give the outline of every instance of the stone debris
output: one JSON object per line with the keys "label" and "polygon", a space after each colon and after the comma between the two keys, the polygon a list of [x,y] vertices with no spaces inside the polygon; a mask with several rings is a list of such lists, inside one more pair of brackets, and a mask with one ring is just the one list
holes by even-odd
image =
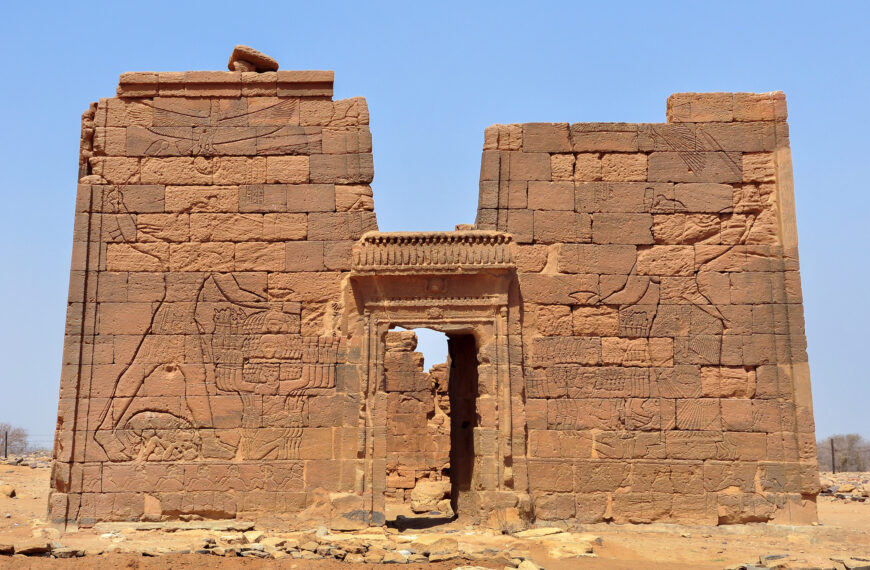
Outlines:
{"label": "stone debris", "polygon": [[16,492],[13,486],[9,485],[0,485],[0,496],[11,498],[16,498]]}
{"label": "stone debris", "polygon": [[443,499],[449,495],[451,488],[449,480],[433,481],[422,480],[417,482],[410,494],[411,506],[411,510],[416,513],[421,513],[438,510],[441,504]]}
{"label": "stone debris", "polygon": [[278,62],[274,59],[251,47],[244,45],[236,45],[229,59],[228,67],[229,71],[258,72],[277,71],[279,66]]}
{"label": "stone debris", "polygon": [[870,496],[870,472],[844,472],[838,473],[824,472],[820,474],[820,486],[821,490],[820,494],[824,496],[830,496],[836,499],[841,500],[852,501],[870,504],[867,500]]}
{"label": "stone debris", "polygon": [[558,534],[564,532],[564,529],[555,527],[538,527],[514,533],[513,535],[518,538],[535,538]]}
{"label": "stone debris", "polygon": [[49,553],[52,549],[51,543],[43,540],[35,539],[14,543],[14,553],[29,556]]}

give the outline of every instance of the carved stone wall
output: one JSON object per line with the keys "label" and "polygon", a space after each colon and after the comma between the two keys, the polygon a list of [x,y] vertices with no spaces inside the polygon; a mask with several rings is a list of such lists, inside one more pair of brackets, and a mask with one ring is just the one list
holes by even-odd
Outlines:
{"label": "carved stone wall", "polygon": [[485,130],[477,227],[510,232],[516,241],[517,270],[523,305],[523,342],[529,486],[537,519],[617,522],[690,521],[716,524],[749,521],[813,522],[818,479],[800,283],[786,108],[783,94],[675,94],[668,99],[668,124],[564,123],[496,125]]}
{"label": "carved stone wall", "polygon": [[[124,73],[115,98],[101,100],[84,113],[67,324],[49,515],[53,521],[87,525],[99,520],[162,520],[192,515],[215,518],[271,513],[346,529],[385,522],[385,498],[405,498],[416,480],[450,478],[453,509],[475,522],[508,530],[535,521],[813,522],[818,483],[784,96],[773,94],[677,94],[668,100],[668,124],[499,124],[486,130],[476,228],[436,233],[377,233],[371,187],[373,168],[365,99],[333,100],[331,71]],[[389,332],[397,326],[431,328],[448,333],[458,366],[426,374],[409,343],[413,333]]]}
{"label": "carved stone wall", "polygon": [[314,492],[354,491],[357,430],[357,407],[341,384],[347,344],[342,327],[342,280],[350,268],[352,246],[364,232],[377,228],[370,186],[373,176],[368,110],[364,98],[332,101],[333,72],[282,71],[266,73],[210,72],[123,74],[116,98],[99,100],[84,115],[70,292],[50,515],[53,520],[157,519],[188,514],[225,517],[251,511],[294,512],[312,505]]}

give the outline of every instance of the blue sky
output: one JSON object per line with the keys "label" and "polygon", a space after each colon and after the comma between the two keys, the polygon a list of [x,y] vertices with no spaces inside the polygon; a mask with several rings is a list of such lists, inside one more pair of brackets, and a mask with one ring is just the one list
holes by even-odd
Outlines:
{"label": "blue sky", "polygon": [[118,76],[123,71],[224,69],[233,44],[249,44],[276,58],[284,69],[334,69],[336,98],[364,95],[370,107],[375,159],[375,202],[381,230],[436,230],[474,221],[483,130],[489,124],[534,121],[664,122],[666,96],[679,91],[785,91],[788,99],[807,330],[818,436],[855,431],[870,437],[867,327],[870,322],[868,255],[870,192],[867,181],[870,76],[869,3],[717,2],[560,3],[468,2],[459,3],[295,2],[158,2],[14,3],[6,7],[0,26],[7,69],[0,94],[6,135],[0,138],[3,171],[2,252],[0,347],[0,421],[25,426],[39,443],[50,445],[55,419],[72,230],[80,117],[90,101],[114,95]]}

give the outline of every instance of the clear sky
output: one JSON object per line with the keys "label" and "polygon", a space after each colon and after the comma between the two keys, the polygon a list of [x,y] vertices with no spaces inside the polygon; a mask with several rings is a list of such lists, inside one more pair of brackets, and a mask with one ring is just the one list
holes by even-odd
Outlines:
{"label": "clear sky", "polygon": [[[333,69],[336,75],[335,98],[364,95],[369,103],[375,162],[375,203],[381,230],[443,230],[474,221],[483,130],[489,124],[534,121],[664,122],[666,96],[681,91],[785,91],[788,100],[807,329],[818,437],[853,431],[870,436],[868,367],[870,194],[867,173],[870,120],[870,3],[724,2],[570,2],[548,5],[542,2],[186,2],[14,2],[5,6],[0,26],[6,70],[0,91],[4,135],[1,139],[3,207],[0,211],[3,278],[0,282],[0,420],[27,428],[38,443],[50,445],[55,421],[69,268],[81,113],[92,100],[113,95],[121,71],[224,69],[233,44],[248,44],[276,58],[284,69]],[[427,367],[441,357],[427,357]]]}

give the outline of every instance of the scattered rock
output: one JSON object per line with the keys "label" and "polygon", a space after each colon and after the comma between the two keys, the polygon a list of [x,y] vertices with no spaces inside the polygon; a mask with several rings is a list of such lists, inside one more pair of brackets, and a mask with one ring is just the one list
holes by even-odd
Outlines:
{"label": "scattered rock", "polygon": [[405,556],[398,552],[388,552],[383,556],[382,563],[395,563],[404,564],[407,560]]}
{"label": "scattered rock", "polygon": [[228,69],[231,71],[254,71],[258,72],[275,71],[279,70],[279,65],[276,60],[251,47],[244,45],[236,45],[233,50],[228,63]]}
{"label": "scattered rock", "polygon": [[58,548],[53,548],[51,552],[53,557],[62,559],[79,557],[84,556],[84,552],[79,549],[68,547],[62,547]]}
{"label": "scattered rock", "polygon": [[265,538],[265,534],[262,532],[254,530],[248,531],[243,533],[245,540],[248,544],[258,543]]}
{"label": "scattered rock", "polygon": [[0,555],[12,555],[14,551],[14,547],[12,545],[8,544],[4,544],[0,543]]}
{"label": "scattered rock", "polygon": [[591,543],[577,542],[573,542],[551,547],[547,554],[552,558],[560,559],[569,558],[573,558],[581,556],[587,556],[593,554],[593,548]]}
{"label": "scattered rock", "polygon": [[27,556],[33,555],[48,554],[51,550],[51,544],[44,540],[34,539],[32,540],[24,541],[14,544],[14,553],[16,554],[29,555]]}
{"label": "scattered rock", "polygon": [[442,553],[430,553],[428,558],[430,563],[453,560],[460,557],[460,552],[444,552]]}
{"label": "scattered rock", "polygon": [[246,544],[246,537],[242,534],[235,534],[233,535],[225,535],[220,537],[221,542],[231,545],[239,545]]}
{"label": "scattered rock", "polygon": [[297,540],[291,539],[289,540],[285,538],[275,537],[265,537],[258,541],[267,547],[276,548],[294,548],[299,545]]}
{"label": "scattered rock", "polygon": [[855,485],[845,482],[837,486],[836,493],[852,493],[855,489]]}
{"label": "scattered rock", "polygon": [[450,491],[450,481],[438,481],[420,480],[416,485],[410,494],[412,512],[423,513],[437,509],[439,502],[449,495]]}
{"label": "scattered rock", "polygon": [[783,559],[789,556],[786,554],[774,554],[770,555],[759,555],[759,564],[762,566],[767,566],[774,561]]}
{"label": "scattered rock", "polygon": [[16,498],[16,492],[13,486],[9,485],[0,485],[0,496],[4,496],[10,498]]}
{"label": "scattered rock", "polygon": [[565,531],[563,529],[554,527],[543,527],[539,528],[534,528],[514,533],[513,536],[520,538],[536,538],[561,533]]}
{"label": "scattered rock", "polygon": [[313,541],[308,541],[298,546],[301,550],[309,552],[315,552],[318,546],[319,546],[317,542]]}
{"label": "scattered rock", "polygon": [[444,499],[439,501],[437,505],[437,509],[443,516],[448,517],[453,517],[455,514],[452,508],[450,499]]}
{"label": "scattered rock", "polygon": [[526,559],[521,562],[517,567],[517,570],[542,570],[542,567],[530,560]]}
{"label": "scattered rock", "polygon": [[[424,549],[424,553],[428,553],[431,562],[433,555],[437,556],[450,554],[453,553],[457,553],[459,549],[458,541],[455,539],[446,537],[438,540],[432,543],[426,548]],[[451,558],[443,558],[440,560],[448,560]]]}

